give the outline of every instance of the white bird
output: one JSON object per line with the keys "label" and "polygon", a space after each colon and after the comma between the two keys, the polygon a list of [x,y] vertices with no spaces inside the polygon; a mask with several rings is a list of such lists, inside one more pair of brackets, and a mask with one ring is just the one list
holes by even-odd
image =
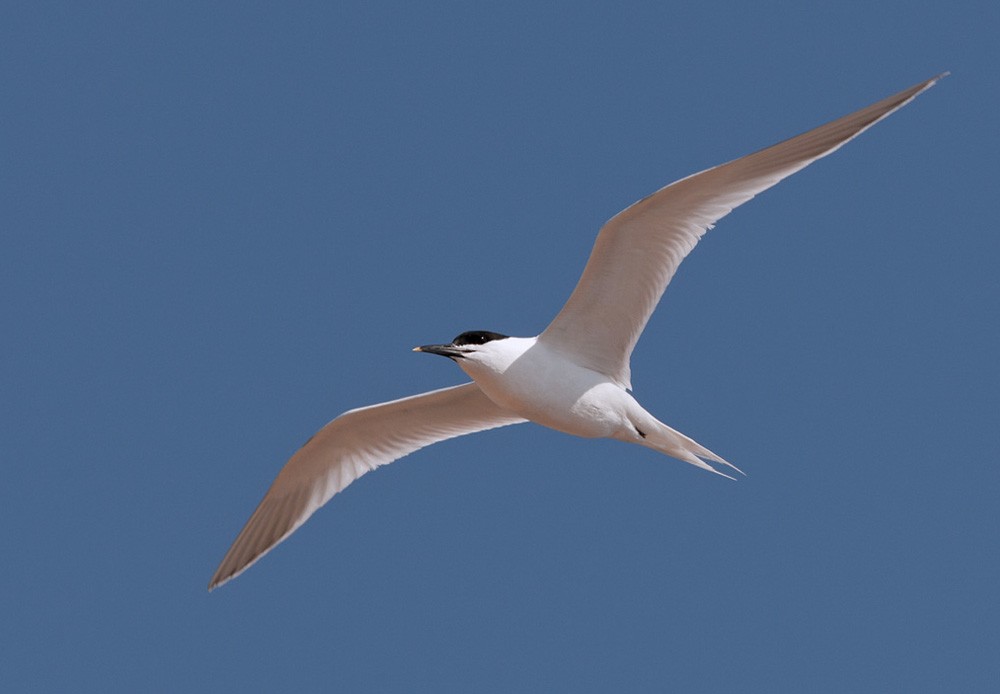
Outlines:
{"label": "white bird", "polygon": [[630,355],[653,310],[678,267],[708,229],[735,208],[840,146],[904,105],[945,75],[939,75],[861,110],[763,150],[679,180],[624,209],[602,227],[580,281],[563,308],[548,327],[537,337],[511,337],[488,331],[464,332],[448,344],[415,347],[415,351],[437,354],[453,359],[473,382],[349,411],[327,424],[288,461],[224,557],[208,586],[210,590],[237,576],[292,533],[333,496],[363,474],[431,444],[462,435],[528,421],[581,437],[606,437],[641,445],[722,475],[706,461],[737,469],[719,456],[651,416],[630,394]]}

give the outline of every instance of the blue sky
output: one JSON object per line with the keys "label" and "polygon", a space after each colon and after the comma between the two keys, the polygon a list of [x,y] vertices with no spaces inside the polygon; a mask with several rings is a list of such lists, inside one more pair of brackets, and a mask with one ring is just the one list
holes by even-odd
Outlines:
{"label": "blue sky", "polygon": [[[0,254],[2,538],[0,646],[5,691],[729,692],[994,691],[998,680],[998,319],[999,8],[995,2],[875,3],[190,3],[8,3],[0,13]],[[686,174],[756,150],[949,69],[953,75],[848,146],[739,209],[710,233],[682,266],[633,356],[634,392],[650,411],[749,473],[736,484],[635,446],[577,439],[527,425],[436,445],[359,480],[251,571],[210,595],[204,587],[227,547],[287,457],[322,424],[343,410],[463,381],[453,364],[409,350],[475,328],[529,336],[543,329],[573,288],[601,223],[632,201]]]}

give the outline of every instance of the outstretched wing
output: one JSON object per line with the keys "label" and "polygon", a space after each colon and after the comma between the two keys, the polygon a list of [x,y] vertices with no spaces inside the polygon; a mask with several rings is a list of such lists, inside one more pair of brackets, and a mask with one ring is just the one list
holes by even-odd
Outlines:
{"label": "outstretched wing", "polygon": [[945,75],[939,75],[868,107],[763,150],[679,180],[623,210],[606,223],[599,234],[583,274],[567,303],[539,338],[583,366],[602,373],[628,389],[630,385],[630,355],[649,318],[678,267],[708,229],[729,212],[785,178],[835,150],[924,91]]}
{"label": "outstretched wing", "polygon": [[495,405],[473,382],[349,411],[327,424],[288,461],[226,554],[208,586],[210,590],[237,576],[292,533],[335,494],[365,473],[433,443],[474,432],[527,421]]}

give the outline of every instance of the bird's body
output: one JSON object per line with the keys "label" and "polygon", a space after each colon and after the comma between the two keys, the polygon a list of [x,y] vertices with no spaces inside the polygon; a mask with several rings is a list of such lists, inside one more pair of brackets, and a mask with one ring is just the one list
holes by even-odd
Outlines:
{"label": "bird's body", "polygon": [[[489,341],[490,348],[455,360],[492,402],[524,419],[561,432],[584,438],[610,438],[646,446],[714,472],[719,472],[701,460],[699,456],[733,467],[721,458],[660,422],[643,408],[627,389],[604,374],[565,359],[559,351],[538,337],[528,338],[505,337]],[[417,348],[420,351],[434,351],[435,346]]]}
{"label": "bird's body", "polygon": [[435,442],[496,427],[529,421],[584,438],[604,437],[639,444],[721,475],[708,461],[737,469],[717,455],[653,417],[631,395],[629,359],[634,345],[678,266],[706,231],[730,211],[782,179],[830,153],[937,82],[939,76],[789,140],[675,182],[618,213],[602,228],[579,284],[552,323],[537,337],[512,337],[488,331],[464,332],[449,343],[415,348],[453,359],[473,382],[346,412],[326,425],[289,460],[232,545],[209,584],[210,589],[234,578],[305,522],[311,514],[360,475]]}
{"label": "bird's body", "polygon": [[565,433],[585,438],[612,437],[627,426],[625,410],[631,396],[604,375],[564,359],[536,337],[523,338],[509,337],[489,343],[493,348],[475,360],[468,358],[458,360],[459,365],[494,403],[528,420]]}

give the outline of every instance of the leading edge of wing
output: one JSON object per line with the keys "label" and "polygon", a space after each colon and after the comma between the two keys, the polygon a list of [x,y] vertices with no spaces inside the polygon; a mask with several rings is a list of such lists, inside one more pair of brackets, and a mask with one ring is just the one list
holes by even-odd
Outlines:
{"label": "leading edge of wing", "polygon": [[623,210],[606,223],[599,234],[583,274],[566,304],[539,338],[579,364],[610,377],[624,387],[630,388],[629,355],[678,266],[708,229],[736,207],[813,162],[830,153],[903,106],[949,73],[943,73],[865,108],[767,148],[676,181]]}
{"label": "leading edge of wing", "polygon": [[209,583],[211,590],[238,576],[291,534],[333,496],[363,474],[433,443],[484,430],[527,421],[502,409],[486,397],[475,383],[470,382],[392,401],[348,411],[328,423],[287,462],[229,549]]}

